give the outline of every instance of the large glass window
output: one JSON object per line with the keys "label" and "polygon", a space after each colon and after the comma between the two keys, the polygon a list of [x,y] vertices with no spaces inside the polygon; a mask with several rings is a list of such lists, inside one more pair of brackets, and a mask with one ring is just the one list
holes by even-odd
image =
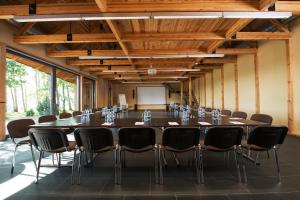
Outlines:
{"label": "large glass window", "polygon": [[6,95],[7,99],[6,110],[6,116],[7,120],[10,120],[25,117],[32,117],[34,118],[40,115],[50,114],[50,89],[49,85],[51,68],[50,67],[15,56],[9,55],[7,59],[7,63],[6,68],[7,68],[6,79]]}
{"label": "large glass window", "polygon": [[77,85],[77,78],[78,76],[69,72],[58,69],[56,71],[56,98],[57,110],[59,113],[66,112],[71,112],[77,110],[79,110],[78,102]]}
{"label": "large glass window", "polygon": [[82,96],[82,104],[84,108],[93,109],[94,107],[94,99],[95,81],[87,78],[83,78]]}

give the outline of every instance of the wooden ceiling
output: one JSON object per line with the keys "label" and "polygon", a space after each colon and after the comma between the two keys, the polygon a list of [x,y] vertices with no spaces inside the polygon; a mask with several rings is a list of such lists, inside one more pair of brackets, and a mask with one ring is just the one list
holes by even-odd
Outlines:
{"label": "wooden ceiling", "polygon": [[[47,44],[47,56],[52,57],[61,57],[66,58],[66,64],[70,66],[80,66],[81,70],[105,78],[118,81],[125,80],[147,80],[151,79],[176,80],[181,76],[192,77],[200,76],[206,73],[210,73],[213,69],[222,67],[223,63],[235,63],[237,54],[251,54],[256,52],[256,42],[260,40],[282,40],[290,38],[290,31],[284,22],[276,19],[229,19],[219,18],[217,19],[145,19],[123,20],[47,22],[35,22],[19,23],[19,30],[15,37],[15,42],[23,45]],[[7,0],[0,3],[0,18],[11,20],[14,16],[23,15],[29,15],[28,3],[36,3],[36,15],[70,14],[84,14],[107,13],[134,12],[196,12],[245,11],[266,11],[270,10],[281,11],[291,11],[296,15],[300,13],[300,1],[252,0],[158,0],[53,0],[21,1]],[[225,54],[225,58],[148,58],[138,59],[129,57],[140,56],[202,54],[217,53]],[[124,59],[104,59],[103,62],[99,59],[80,60],[79,56],[88,56],[91,49],[91,56],[130,56]],[[157,75],[147,75],[147,70],[151,67],[158,70]],[[202,70],[197,72],[184,72],[179,70],[193,68]],[[72,33],[72,41],[66,39],[68,33]],[[170,72],[159,71],[164,69],[175,70]],[[113,72],[107,72],[108,68]],[[113,70],[123,70],[118,72]]]}

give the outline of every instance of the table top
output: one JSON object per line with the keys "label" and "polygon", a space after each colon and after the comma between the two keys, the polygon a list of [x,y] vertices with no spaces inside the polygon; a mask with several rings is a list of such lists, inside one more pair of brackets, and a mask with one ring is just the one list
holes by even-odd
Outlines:
{"label": "table top", "polygon": [[[266,125],[265,123],[249,120],[239,119],[226,116],[222,116],[219,120],[213,120],[210,114],[202,118],[198,118],[197,116],[193,116],[187,121],[182,121],[179,117],[172,112],[164,111],[151,111],[152,116],[151,121],[142,123],[141,125],[136,125],[136,122],[142,122],[142,111],[127,111],[129,112],[119,114],[118,118],[111,124],[104,124],[105,122],[104,118],[99,114],[91,114],[88,122],[82,124],[81,117],[82,116],[78,116],[66,119],[61,119],[51,122],[40,123],[30,126],[32,128],[89,128],[108,127],[112,128],[131,127],[198,127],[221,126],[255,126]],[[173,125],[169,122],[176,122],[178,125]]]}

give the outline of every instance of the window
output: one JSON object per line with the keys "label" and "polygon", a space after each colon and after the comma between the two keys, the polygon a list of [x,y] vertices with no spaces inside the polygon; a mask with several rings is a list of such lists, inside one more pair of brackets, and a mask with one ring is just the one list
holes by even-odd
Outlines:
{"label": "window", "polygon": [[77,78],[78,76],[72,73],[63,70],[57,69],[56,72],[56,99],[57,109],[58,113],[67,112],[72,112],[76,110],[79,110],[78,102],[77,85]]}
{"label": "window", "polygon": [[9,54],[7,55],[7,59],[6,88],[6,96],[7,100],[6,109],[6,116],[7,120],[17,119],[23,117],[32,117],[34,118],[40,115],[50,114],[50,89],[49,85],[51,68],[47,66],[19,57]]}

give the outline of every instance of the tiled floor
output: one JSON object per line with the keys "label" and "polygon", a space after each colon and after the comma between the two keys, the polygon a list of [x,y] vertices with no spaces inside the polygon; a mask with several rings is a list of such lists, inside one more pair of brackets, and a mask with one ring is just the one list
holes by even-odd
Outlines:
{"label": "tiled floor", "polygon": [[[113,157],[112,153],[106,153],[97,157],[95,168],[84,168],[80,185],[71,185],[70,180],[71,168],[67,167],[58,168],[41,168],[41,179],[38,185],[34,183],[35,170],[31,160],[29,147],[21,147],[17,155],[17,163],[14,175],[10,176],[10,166],[13,149],[13,145],[9,140],[5,142],[0,142],[0,199],[41,199],[45,200],[50,199],[108,199],[145,200],[149,199],[164,200],[193,200],[197,199],[204,200],[280,200],[284,199],[291,200],[300,200],[300,138],[288,136],[280,151],[279,155],[282,174],[282,183],[278,185],[276,173],[275,162],[273,155],[268,160],[266,154],[260,155],[261,166],[255,166],[247,161],[247,166],[248,184],[241,184],[236,181],[236,173],[232,157],[227,165],[224,161],[223,154],[212,153],[208,153],[204,155],[205,169],[205,184],[196,185],[194,169],[189,166],[190,154],[180,155],[181,167],[177,168],[171,155],[167,155],[168,166],[165,170],[165,174],[164,185],[155,184],[153,167],[153,156],[152,152],[141,154],[126,154],[127,166],[124,170],[123,182],[121,186],[114,184],[113,161]],[[63,154],[66,161],[72,156],[68,154]],[[50,162],[50,157],[46,157],[43,162]]]}

